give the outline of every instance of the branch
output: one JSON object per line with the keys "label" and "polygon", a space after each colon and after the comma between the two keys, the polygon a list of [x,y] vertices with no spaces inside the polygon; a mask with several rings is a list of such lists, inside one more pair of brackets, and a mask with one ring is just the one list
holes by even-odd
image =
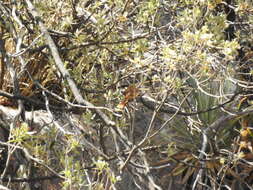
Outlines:
{"label": "branch", "polygon": [[52,180],[56,178],[60,178],[60,177],[56,175],[52,175],[50,176],[44,176],[29,178],[9,178],[7,177],[0,179],[4,182],[32,182],[39,181],[48,180]]}
{"label": "branch", "polygon": [[[212,107],[205,110],[202,110],[194,112],[184,112],[180,111],[178,107],[174,105],[172,106],[170,105],[165,107],[164,105],[162,108],[158,111],[170,114],[174,114],[176,113],[179,115],[187,116],[191,116],[200,114],[212,111],[223,107],[227,104],[231,103],[237,96],[243,93],[242,91],[237,93],[236,93],[228,100],[222,103]],[[155,105],[159,102],[147,96],[142,96],[141,95],[140,100],[144,106],[145,106],[149,109],[153,110],[155,109]],[[167,104],[163,104],[165,105]]]}
{"label": "branch", "polygon": [[12,190],[2,185],[0,185],[0,189],[3,190]]}
{"label": "branch", "polygon": [[[43,23],[42,20],[30,0],[26,0],[27,5],[29,10],[35,19],[37,21],[41,31],[43,34],[50,49],[56,65],[59,70],[63,76],[67,81],[70,88],[76,100],[79,104],[83,104],[85,105],[95,107],[91,103],[83,99],[83,98],[73,79],[71,78],[69,73],[64,67],[64,65],[59,55],[58,49],[57,48],[47,29]],[[111,126],[115,126],[115,122],[109,119],[110,118],[101,111],[102,110],[96,109],[95,110],[95,111],[104,122],[107,125]]]}

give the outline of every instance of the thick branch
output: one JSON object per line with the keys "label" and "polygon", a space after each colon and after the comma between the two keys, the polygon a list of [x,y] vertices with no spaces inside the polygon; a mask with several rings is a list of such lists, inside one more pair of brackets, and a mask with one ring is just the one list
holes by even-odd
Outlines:
{"label": "thick branch", "polygon": [[[43,23],[38,13],[34,7],[30,0],[26,0],[26,2],[31,13],[35,19],[38,23],[41,31],[43,34],[50,49],[56,65],[63,76],[67,81],[70,88],[76,100],[79,104],[83,104],[89,106],[94,106],[91,103],[83,99],[83,98],[73,79],[71,78],[69,73],[64,67],[64,65],[59,55],[58,49],[57,48],[47,29]],[[104,114],[101,110],[95,109],[95,111],[105,123],[107,125],[114,126],[115,124],[115,122],[111,121],[108,116]]]}

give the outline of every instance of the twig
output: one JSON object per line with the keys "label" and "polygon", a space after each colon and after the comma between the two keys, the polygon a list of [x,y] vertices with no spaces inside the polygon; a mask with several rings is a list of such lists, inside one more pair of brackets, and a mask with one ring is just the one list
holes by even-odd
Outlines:
{"label": "twig", "polygon": [[203,168],[205,168],[205,162],[204,158],[206,153],[208,141],[208,139],[212,139],[214,134],[215,133],[211,133],[214,131],[217,133],[220,127],[225,123],[232,120],[239,119],[239,118],[249,114],[252,113],[253,113],[253,109],[249,110],[248,110],[240,112],[234,113],[234,115],[229,115],[220,117],[220,118],[213,123],[208,127],[202,131],[202,144],[200,152],[198,157],[200,161],[201,167],[198,173],[197,177],[195,181],[195,186],[197,182],[197,181],[202,178],[202,177],[204,170]]}
{"label": "twig", "polygon": [[134,145],[129,154],[127,158],[123,164],[120,168],[120,171],[123,171],[126,166],[135,152],[140,147],[145,143],[148,138],[148,135],[150,132],[154,122],[154,120],[157,114],[164,103],[165,99],[166,101],[167,94],[166,92],[166,96],[163,99],[163,100],[154,111],[153,115],[151,120],[147,131],[145,136],[142,140],[138,145]]}
{"label": "twig", "polygon": [[[13,148],[18,149],[23,151],[27,159],[29,159],[43,166],[49,170],[51,172],[57,176],[62,179],[66,179],[65,177],[61,175],[57,172],[55,171],[51,168],[42,162],[42,160],[38,160],[40,159],[34,157],[31,155],[30,154],[27,149],[24,148],[17,145],[13,145],[13,144],[0,141],[0,143],[1,145]],[[2,177],[3,179],[3,176]]]}

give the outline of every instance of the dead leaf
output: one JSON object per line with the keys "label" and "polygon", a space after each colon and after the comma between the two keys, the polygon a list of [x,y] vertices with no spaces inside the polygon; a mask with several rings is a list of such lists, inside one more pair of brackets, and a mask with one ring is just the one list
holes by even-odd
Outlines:
{"label": "dead leaf", "polygon": [[140,92],[138,88],[137,89],[135,85],[130,85],[125,91],[123,94],[124,94],[124,99],[118,104],[117,108],[120,109],[124,109],[125,107],[128,103],[129,102],[134,100],[140,93]]}

